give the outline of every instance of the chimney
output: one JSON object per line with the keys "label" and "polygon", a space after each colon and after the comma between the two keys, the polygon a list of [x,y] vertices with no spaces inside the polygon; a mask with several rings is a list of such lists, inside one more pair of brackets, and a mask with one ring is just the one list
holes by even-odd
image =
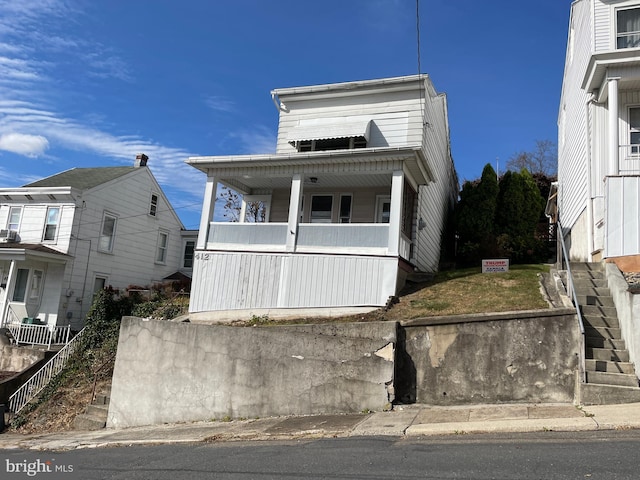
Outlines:
{"label": "chimney", "polygon": [[143,153],[139,153],[141,154],[137,154],[135,159],[134,166],[137,167],[146,167],[147,165],[148,156]]}

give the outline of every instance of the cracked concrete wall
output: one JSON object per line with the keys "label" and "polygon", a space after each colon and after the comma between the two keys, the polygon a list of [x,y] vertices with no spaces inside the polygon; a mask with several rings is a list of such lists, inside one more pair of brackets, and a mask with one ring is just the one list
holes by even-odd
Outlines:
{"label": "cracked concrete wall", "polygon": [[394,369],[393,361],[397,326],[394,322],[289,326],[249,328],[156,321],[125,317],[122,322],[113,379],[107,427],[118,428],[153,424],[242,417],[249,418],[296,414],[345,413],[358,412],[365,409],[380,410],[391,400]]}
{"label": "cracked concrete wall", "polygon": [[580,333],[575,311],[563,308],[532,312],[515,312],[485,316],[440,318],[435,325],[427,320],[402,322],[400,330],[401,346],[406,352],[401,362],[404,377],[397,380],[404,386],[397,394],[401,400],[436,405],[451,405],[513,402],[574,402],[575,376],[579,361]]}

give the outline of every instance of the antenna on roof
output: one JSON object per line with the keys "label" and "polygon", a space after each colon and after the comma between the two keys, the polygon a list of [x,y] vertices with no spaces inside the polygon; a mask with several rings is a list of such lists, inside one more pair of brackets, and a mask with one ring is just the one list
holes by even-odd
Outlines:
{"label": "antenna on roof", "polygon": [[[422,73],[421,68],[421,59],[420,36],[420,7],[419,0],[416,0],[416,29],[417,51],[417,66],[419,79]],[[420,93],[420,103],[421,113],[423,125],[423,134],[424,132],[424,128],[430,126],[430,124],[425,117],[425,111],[424,104],[425,100],[424,89],[424,81],[422,80],[419,87]]]}

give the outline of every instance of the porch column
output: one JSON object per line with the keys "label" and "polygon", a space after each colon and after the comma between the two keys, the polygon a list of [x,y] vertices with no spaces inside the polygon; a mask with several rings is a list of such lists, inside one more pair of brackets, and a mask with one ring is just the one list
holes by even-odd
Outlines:
{"label": "porch column", "polygon": [[617,175],[619,162],[619,119],[618,84],[619,78],[609,78],[607,86],[608,88],[608,139],[609,159],[607,169],[607,175]]}
{"label": "porch column", "polygon": [[16,261],[12,260],[10,263],[10,268],[8,273],[4,296],[2,303],[0,306],[0,326],[5,326],[8,320],[7,316],[8,310],[9,298],[9,294],[13,295],[13,291],[15,283],[16,271]]}
{"label": "porch column", "polygon": [[216,199],[216,195],[217,183],[215,177],[208,175],[205,190],[199,230],[196,247],[198,249],[205,249],[209,234],[210,224],[213,219]]}
{"label": "porch column", "polygon": [[288,224],[286,244],[286,252],[293,252],[295,248],[298,227],[300,206],[303,188],[302,178],[303,178],[301,174],[294,174],[292,178],[290,199],[288,220]]}
{"label": "porch column", "polygon": [[402,204],[404,180],[404,174],[403,170],[395,170],[392,175],[391,199],[390,208],[388,248],[388,253],[391,255],[399,255],[399,247],[401,223],[402,211]]}

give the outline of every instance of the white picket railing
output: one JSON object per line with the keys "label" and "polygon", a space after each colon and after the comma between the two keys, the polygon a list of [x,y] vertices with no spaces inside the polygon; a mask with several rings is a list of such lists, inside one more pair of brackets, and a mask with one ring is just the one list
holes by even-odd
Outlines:
{"label": "white picket railing", "polygon": [[23,408],[46,387],[53,377],[60,373],[77,347],[84,333],[84,328],[69,342],[36,373],[9,398],[9,410],[16,414]]}
{"label": "white picket railing", "polygon": [[45,346],[49,348],[53,345],[63,345],[68,343],[72,326],[44,325],[16,323],[8,323],[6,325],[18,345],[23,344]]}

